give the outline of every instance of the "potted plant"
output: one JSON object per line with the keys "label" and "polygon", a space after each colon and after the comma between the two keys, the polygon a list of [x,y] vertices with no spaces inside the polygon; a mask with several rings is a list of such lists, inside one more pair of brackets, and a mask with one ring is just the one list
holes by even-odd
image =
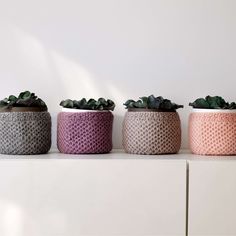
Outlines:
{"label": "potted plant", "polygon": [[184,107],[182,105],[178,105],[160,96],[158,97],[153,95],[146,97],[142,97],[137,101],[131,100],[127,100],[124,104],[128,110],[125,115],[123,123],[123,127],[122,132],[123,139],[122,140],[125,151],[129,153],[140,154],[159,154],[176,153],[179,151],[181,143],[181,128],[180,119],[176,109]]}
{"label": "potted plant", "polygon": [[236,155],[236,103],[234,102],[229,103],[225,101],[222,97],[216,96],[207,96],[204,98],[200,98],[196,99],[193,103],[188,104],[193,107],[192,112],[189,117],[189,142],[191,151],[195,154],[206,155]]}
{"label": "potted plant", "polygon": [[28,91],[20,93],[18,97],[11,95],[7,98],[0,101],[0,153],[5,154],[40,154],[47,153],[51,146],[51,116],[47,111],[47,107],[44,101],[37,97],[35,94]]}
{"label": "potted plant", "polygon": [[113,115],[111,111],[113,111],[115,107],[114,103],[111,99],[106,100],[103,98],[99,98],[98,100],[92,99],[87,100],[84,98],[78,101],[74,100],[68,99],[61,102],[62,110],[58,115],[57,130],[57,145],[60,152],[70,154],[107,153],[112,150],[112,135]]}

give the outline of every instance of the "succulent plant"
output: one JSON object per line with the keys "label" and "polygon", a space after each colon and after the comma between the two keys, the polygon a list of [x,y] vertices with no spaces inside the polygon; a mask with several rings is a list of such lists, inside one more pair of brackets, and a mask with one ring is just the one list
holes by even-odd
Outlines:
{"label": "succulent plant", "polygon": [[79,109],[94,110],[111,110],[113,111],[115,107],[115,103],[111,100],[109,99],[107,100],[103,98],[98,98],[100,99],[96,100],[92,98],[88,100],[87,100],[84,98],[80,99],[82,100],[75,100],[67,99],[60,102],[60,106],[61,106],[65,108]]}
{"label": "succulent plant", "polygon": [[23,91],[25,92],[21,92],[18,97],[11,95],[9,97],[2,100],[0,100],[0,108],[5,108],[7,109],[13,107],[38,107],[43,109],[41,110],[47,110],[47,107],[44,101],[36,96],[35,93],[32,93],[28,91]]}
{"label": "succulent plant", "polygon": [[194,102],[188,104],[194,108],[211,109],[236,109],[236,103],[234,102],[229,103],[225,101],[222,97],[218,96],[209,96],[209,95],[204,98],[199,98],[194,101]]}
{"label": "succulent plant", "polygon": [[174,111],[179,108],[183,108],[183,105],[179,105],[171,102],[171,101],[160,96],[158,97],[153,96],[155,95],[151,95],[147,97],[139,97],[141,98],[137,101],[131,100],[132,99],[127,100],[124,104],[126,107],[126,109],[134,108],[147,109],[153,109],[165,111]]}

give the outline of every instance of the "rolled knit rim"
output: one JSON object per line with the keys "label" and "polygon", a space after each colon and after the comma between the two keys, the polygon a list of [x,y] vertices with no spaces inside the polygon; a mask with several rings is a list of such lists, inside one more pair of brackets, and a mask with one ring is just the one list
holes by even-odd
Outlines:
{"label": "rolled knit rim", "polygon": [[95,113],[98,112],[96,113],[106,112],[110,112],[110,110],[93,110],[81,109],[67,108],[62,108],[61,112],[62,110],[62,112],[75,113],[91,112]]}
{"label": "rolled knit rim", "polygon": [[0,112],[0,120],[3,121],[7,121],[11,122],[18,121],[35,120],[49,119],[48,118],[49,115],[50,117],[50,113],[46,111],[42,112]]}
{"label": "rolled knit rim", "polygon": [[193,108],[192,111],[192,113],[236,113],[236,109],[233,110],[229,109],[207,109],[197,108]]}
{"label": "rolled knit rim", "polygon": [[0,113],[13,112],[47,112],[47,108],[41,107],[1,107],[0,109]]}
{"label": "rolled knit rim", "polygon": [[175,110],[171,110],[157,109],[140,108],[128,108],[128,110],[126,111],[131,112],[178,112]]}

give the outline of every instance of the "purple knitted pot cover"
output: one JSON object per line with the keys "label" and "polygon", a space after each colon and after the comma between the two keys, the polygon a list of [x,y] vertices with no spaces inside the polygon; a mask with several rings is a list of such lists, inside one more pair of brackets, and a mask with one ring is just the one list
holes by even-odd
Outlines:
{"label": "purple knitted pot cover", "polygon": [[112,147],[112,136],[113,114],[107,110],[106,112],[83,112],[79,113],[69,112],[61,112],[58,114],[57,131],[57,145],[60,152],[65,153],[71,154],[100,153],[106,153],[111,151]]}

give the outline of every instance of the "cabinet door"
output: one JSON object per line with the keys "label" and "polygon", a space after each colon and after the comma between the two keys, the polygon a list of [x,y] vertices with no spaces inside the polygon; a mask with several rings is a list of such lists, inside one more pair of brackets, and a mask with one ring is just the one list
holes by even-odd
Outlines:
{"label": "cabinet door", "polygon": [[100,236],[126,236],[185,235],[186,225],[186,162],[183,160],[149,160],[130,159],[124,160],[120,159],[110,160],[87,159],[67,160],[62,160],[38,161],[34,163],[33,171],[34,173],[32,195],[32,210],[31,214],[32,218],[31,222],[34,231],[30,236]]}
{"label": "cabinet door", "polygon": [[27,160],[0,160],[0,236],[26,236],[31,234],[31,201],[32,181],[31,162]]}
{"label": "cabinet door", "polygon": [[219,160],[212,161],[189,161],[189,231],[188,229],[189,235],[202,236],[206,236],[210,235],[219,236],[236,235],[236,162],[228,160],[223,161]]}

